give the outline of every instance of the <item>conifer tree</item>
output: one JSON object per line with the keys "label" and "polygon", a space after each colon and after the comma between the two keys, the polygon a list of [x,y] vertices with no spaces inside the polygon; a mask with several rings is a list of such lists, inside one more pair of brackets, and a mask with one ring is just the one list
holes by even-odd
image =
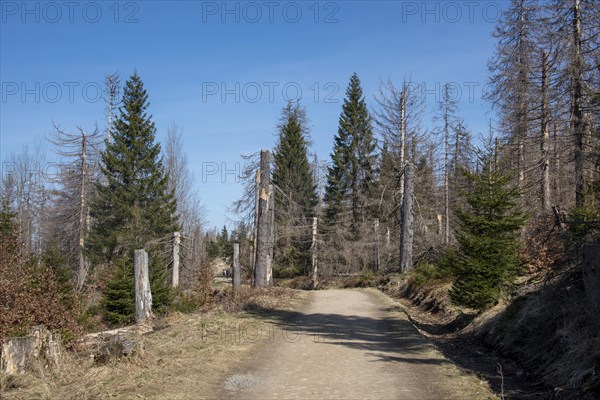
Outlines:
{"label": "conifer tree", "polygon": [[149,106],[147,93],[139,76],[135,72],[130,79],[126,82],[120,114],[115,121],[112,142],[106,142],[106,148],[101,156],[102,160],[101,171],[105,179],[98,186],[98,195],[92,209],[93,225],[90,248],[95,256],[101,255],[105,261],[110,261],[115,257],[142,247],[148,241],[163,236],[176,230],[176,204],[172,193],[167,191],[167,179],[160,156],[160,144],[155,142],[155,126],[147,112]]}
{"label": "conifer tree", "polygon": [[456,279],[451,294],[454,301],[460,304],[481,309],[491,306],[498,300],[502,292],[513,280],[519,270],[518,247],[518,231],[524,225],[525,217],[517,208],[520,191],[511,185],[511,175],[496,169],[493,145],[490,140],[486,149],[478,154],[478,172],[463,171],[467,184],[464,196],[468,208],[458,210],[456,214],[459,221],[459,228],[455,235],[459,245],[458,252],[451,261]]}
{"label": "conifer tree", "polygon": [[[174,195],[168,191],[168,182],[160,154],[160,144],[155,142],[155,126],[147,112],[149,106],[147,93],[139,76],[135,72],[125,85],[122,103],[112,133],[111,141],[106,140],[106,148],[101,155],[102,162],[101,171],[104,179],[98,184],[97,195],[90,212],[93,222],[87,248],[92,260],[118,266],[105,293],[104,308],[110,321],[120,323],[132,320],[133,288],[131,281],[133,274],[133,251],[143,247],[148,242],[165,236],[179,230]],[[164,270],[151,254],[150,275],[154,306],[161,307],[161,301],[168,301],[169,295],[162,275]]]}
{"label": "conifer tree", "polygon": [[302,272],[308,272],[310,263],[310,238],[311,230],[310,226],[317,202],[316,187],[311,165],[308,158],[309,138],[305,110],[297,103],[288,102],[282,112],[281,120],[278,130],[278,139],[276,147],[273,153],[273,174],[272,181],[275,186],[275,218],[276,226],[275,273],[281,275],[296,275]]}
{"label": "conifer tree", "polygon": [[327,226],[331,228],[336,225],[350,229],[353,236],[357,236],[360,225],[372,211],[370,207],[371,187],[375,178],[377,157],[376,152],[376,144],[373,133],[372,120],[367,108],[358,76],[355,72],[350,79],[339,120],[338,132],[334,139],[334,149],[331,155],[332,161],[328,169],[327,184],[325,195],[326,210],[325,214]]}

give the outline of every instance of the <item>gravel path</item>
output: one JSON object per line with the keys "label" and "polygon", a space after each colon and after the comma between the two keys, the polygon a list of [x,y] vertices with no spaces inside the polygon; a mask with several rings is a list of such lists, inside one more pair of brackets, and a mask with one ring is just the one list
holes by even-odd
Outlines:
{"label": "gravel path", "polygon": [[389,299],[376,291],[350,290],[313,291],[310,300],[300,312],[282,312],[276,315],[277,324],[272,331],[265,333],[271,335],[270,344],[248,361],[239,373],[229,376],[223,384],[225,397],[236,399],[458,399],[485,399],[492,398],[485,386],[474,377],[463,374],[420,334]]}

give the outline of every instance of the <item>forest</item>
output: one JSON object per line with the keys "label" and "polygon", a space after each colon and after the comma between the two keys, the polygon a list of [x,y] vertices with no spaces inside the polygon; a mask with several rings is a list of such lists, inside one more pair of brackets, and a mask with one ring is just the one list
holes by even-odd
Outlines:
{"label": "forest", "polygon": [[[595,358],[577,361],[592,371],[575,382],[589,392],[600,390],[597,335],[599,303],[580,307],[585,297],[599,299],[600,287],[587,287],[580,268],[585,247],[600,245],[600,4],[594,1],[572,0],[556,1],[512,0],[494,30],[495,52],[489,63],[489,83],[485,98],[499,115],[486,132],[473,132],[461,112],[453,84],[443,85],[433,121],[424,121],[425,103],[420,87],[409,80],[383,82],[374,98],[366,98],[358,74],[349,76],[339,114],[328,116],[338,121],[329,159],[320,159],[311,150],[310,118],[301,100],[282,103],[276,132],[265,132],[256,153],[243,155],[245,162],[240,178],[244,194],[230,203],[237,220],[229,226],[214,229],[206,219],[181,128],[174,121],[159,144],[151,107],[152,93],[143,85],[143,69],[124,78],[117,72],[104,76],[105,125],[92,131],[52,126],[52,133],[40,138],[54,150],[51,156],[35,144],[7,157],[0,187],[0,309],[0,341],[26,334],[32,326],[43,325],[72,341],[88,333],[135,324],[134,250],[147,250],[153,314],[158,318],[174,312],[191,313],[222,297],[213,285],[214,277],[231,268],[235,252],[241,266],[241,284],[259,287],[277,285],[312,291],[338,285],[346,287],[388,287],[394,279],[405,279],[413,293],[443,286],[448,305],[481,314],[501,304],[511,306],[528,289],[543,292],[545,285],[574,291],[540,295],[539,316],[562,301],[564,309],[550,337],[560,329],[560,321],[579,321],[565,330],[579,331],[577,338],[591,347],[572,349],[568,340],[559,346],[565,354],[595,353]],[[271,149],[269,135],[275,133],[276,143]],[[494,347],[512,346],[492,341]]]}

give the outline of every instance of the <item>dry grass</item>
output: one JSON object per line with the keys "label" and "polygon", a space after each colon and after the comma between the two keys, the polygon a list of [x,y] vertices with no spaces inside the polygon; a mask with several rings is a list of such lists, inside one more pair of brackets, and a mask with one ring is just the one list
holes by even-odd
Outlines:
{"label": "dry grass", "polygon": [[479,321],[475,331],[485,342],[519,361],[529,369],[536,370],[546,383],[552,386],[559,397],[566,399],[593,399],[600,390],[600,339],[586,311],[587,307],[580,274],[577,268],[572,267],[546,284],[539,287],[538,290],[517,298],[505,307],[499,309],[496,315],[489,315]]}
{"label": "dry grass", "polygon": [[92,360],[67,353],[59,370],[52,373],[45,372],[15,377],[0,377],[0,398],[5,399],[136,399],[144,398],[177,399],[219,398],[222,390],[222,382],[227,372],[235,368],[239,361],[268,340],[267,335],[258,335],[268,322],[242,310],[257,307],[263,309],[296,307],[301,296],[292,291],[280,289],[250,290],[245,288],[239,291],[235,299],[228,297],[217,299],[216,305],[210,310],[187,315],[175,312],[157,322],[155,331],[139,337],[142,350],[129,358],[108,360],[104,365],[97,365]]}
{"label": "dry grass", "polygon": [[559,399],[597,399],[596,394],[600,392],[600,338],[586,311],[587,307],[580,271],[577,266],[563,266],[545,274],[537,274],[521,280],[516,297],[502,300],[495,306],[473,318],[461,318],[476,315],[471,311],[451,305],[448,295],[450,284],[442,281],[432,281],[420,286],[411,284],[410,277],[396,277],[387,286],[387,293],[404,299],[403,304],[410,308],[411,316],[424,325],[432,336],[439,339],[459,338],[485,344],[490,350],[515,361],[553,391]]}

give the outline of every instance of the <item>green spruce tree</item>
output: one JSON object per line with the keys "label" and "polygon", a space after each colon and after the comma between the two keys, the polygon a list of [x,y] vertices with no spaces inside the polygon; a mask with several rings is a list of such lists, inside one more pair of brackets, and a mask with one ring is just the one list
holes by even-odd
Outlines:
{"label": "green spruce tree", "polygon": [[276,244],[274,258],[274,273],[279,276],[291,276],[309,272],[310,264],[310,240],[312,219],[317,202],[316,187],[312,169],[308,157],[309,135],[305,111],[298,103],[288,102],[282,112],[281,121],[278,128],[278,139],[276,147],[273,153],[273,174],[272,181],[275,187],[275,206]]}
{"label": "green spruce tree", "polygon": [[218,244],[220,256],[226,258],[233,256],[233,249],[231,241],[231,238],[225,225],[224,225],[218,238]]}
{"label": "green spruce tree", "polygon": [[456,279],[451,292],[452,299],[457,303],[479,309],[483,309],[495,304],[504,291],[513,281],[519,270],[520,264],[518,254],[519,247],[518,232],[525,222],[525,218],[517,206],[520,193],[511,183],[512,176],[496,169],[493,145],[490,141],[484,151],[478,153],[478,172],[463,171],[467,186],[463,194],[468,208],[456,210],[459,226],[456,236],[459,245],[457,254],[450,259]]}
{"label": "green spruce tree", "polygon": [[[149,106],[147,93],[139,76],[135,72],[125,85],[121,108],[115,122],[111,141],[106,141],[106,148],[101,155],[101,170],[103,178],[98,185],[97,195],[90,211],[93,220],[87,245],[88,254],[93,261],[115,266],[113,278],[108,284],[103,303],[108,321],[122,323],[133,320],[133,253],[135,249],[143,248],[147,242],[166,236],[179,229],[176,215],[176,202],[172,193],[168,191],[167,178],[160,155],[160,144],[155,142],[155,126],[147,112]],[[164,278],[164,266],[160,266],[151,252],[150,274],[154,308],[159,308],[170,298]]]}
{"label": "green spruce tree", "polygon": [[371,189],[375,179],[377,165],[376,142],[373,135],[372,120],[367,108],[358,76],[355,72],[350,79],[339,120],[338,132],[334,139],[334,148],[331,157],[331,164],[328,170],[325,197],[325,214],[327,227],[331,229],[336,227],[349,228],[352,235],[357,239],[361,225],[373,211],[373,205],[370,200],[373,196]]}

